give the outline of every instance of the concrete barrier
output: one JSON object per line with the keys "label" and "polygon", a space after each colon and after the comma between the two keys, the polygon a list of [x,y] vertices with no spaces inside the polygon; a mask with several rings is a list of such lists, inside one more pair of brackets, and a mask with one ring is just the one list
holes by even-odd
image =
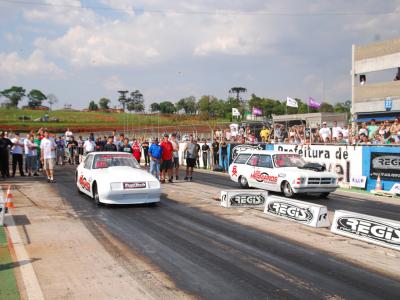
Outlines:
{"label": "concrete barrier", "polygon": [[307,202],[295,200],[277,196],[270,196],[267,200],[264,211],[267,214],[272,215],[290,220],[295,221],[302,224],[313,227],[329,227],[330,224],[327,213],[327,207],[325,206]]}
{"label": "concrete barrier", "polygon": [[264,207],[266,201],[268,197],[268,192],[264,190],[247,190],[241,189],[243,190],[233,190],[221,191],[220,198],[221,202],[221,206],[226,207]]}
{"label": "concrete barrier", "polygon": [[333,233],[356,239],[382,246],[397,250],[400,250],[400,222],[392,220],[341,210],[337,210],[335,213],[331,228]]}

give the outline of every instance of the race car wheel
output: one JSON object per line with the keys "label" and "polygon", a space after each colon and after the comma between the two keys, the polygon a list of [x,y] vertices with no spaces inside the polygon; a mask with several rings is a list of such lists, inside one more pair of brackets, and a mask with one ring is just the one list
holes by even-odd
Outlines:
{"label": "race car wheel", "polygon": [[328,198],[328,197],[330,193],[328,192],[323,193],[321,194],[321,198]]}
{"label": "race car wheel", "polygon": [[97,186],[95,183],[93,186],[93,195],[94,203],[98,206],[102,205],[101,204],[99,197],[98,190],[97,191]]}
{"label": "race car wheel", "polygon": [[282,184],[282,191],[285,197],[292,198],[294,195],[294,193],[291,187],[289,182],[288,181],[284,181]]}
{"label": "race car wheel", "polygon": [[243,176],[240,176],[239,179],[239,184],[241,188],[247,188],[249,187],[247,179]]}

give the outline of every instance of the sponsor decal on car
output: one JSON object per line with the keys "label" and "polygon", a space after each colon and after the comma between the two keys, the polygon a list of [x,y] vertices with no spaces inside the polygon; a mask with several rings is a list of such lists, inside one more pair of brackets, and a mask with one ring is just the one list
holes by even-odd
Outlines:
{"label": "sponsor decal on car", "polygon": [[123,188],[126,189],[130,189],[145,188],[146,186],[146,182],[127,182],[123,183]]}
{"label": "sponsor decal on car", "polygon": [[230,198],[230,202],[231,206],[253,205],[257,206],[259,205],[263,205],[265,202],[265,198],[263,195],[259,194],[260,195],[248,194],[239,194]]}
{"label": "sponsor decal on car", "polygon": [[86,189],[84,190],[90,191],[90,183],[82,174],[79,179],[79,183],[83,189]]}
{"label": "sponsor decal on car", "polygon": [[396,246],[400,246],[400,227],[396,227],[385,223],[373,220],[363,219],[365,218],[346,216],[344,216],[337,219],[336,229],[345,232],[358,236],[365,237],[374,240],[382,242],[389,245]]}
{"label": "sponsor decal on car", "polygon": [[287,203],[285,202],[275,201],[269,203],[267,209],[268,212],[273,214],[304,223],[310,223],[314,217],[311,209],[302,207],[292,204]]}
{"label": "sponsor decal on car", "polygon": [[236,176],[237,178],[237,167],[235,164],[232,169],[232,176]]}
{"label": "sponsor decal on car", "polygon": [[257,170],[252,173],[250,177],[254,179],[259,182],[271,183],[276,184],[278,180],[278,177],[276,176],[271,176],[264,172],[263,173],[259,170]]}

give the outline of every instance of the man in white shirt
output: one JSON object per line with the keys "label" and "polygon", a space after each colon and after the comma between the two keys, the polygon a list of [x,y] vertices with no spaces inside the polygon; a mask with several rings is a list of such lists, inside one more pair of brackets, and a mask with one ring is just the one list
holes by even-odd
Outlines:
{"label": "man in white shirt", "polygon": [[65,139],[66,141],[70,141],[70,140],[73,135],[72,130],[71,132],[69,128],[67,128],[67,131],[65,133]]}
{"label": "man in white shirt", "polygon": [[93,141],[89,138],[84,142],[83,146],[84,154],[87,154],[94,151],[95,150],[95,146],[96,146],[94,141]]}
{"label": "man in white shirt", "polygon": [[325,122],[323,122],[323,125],[321,129],[320,127],[319,134],[322,138],[324,142],[326,142],[328,138],[329,140],[331,135],[331,130],[327,127],[327,123]]}
{"label": "man in white shirt", "polygon": [[49,138],[49,133],[46,129],[44,132],[44,137],[41,141],[40,147],[41,151],[41,160],[48,179],[48,182],[55,183],[54,176],[54,170],[56,154],[55,152],[56,148],[56,144],[53,140]]}
{"label": "man in white shirt", "polygon": [[23,149],[24,145],[21,141],[20,139],[20,135],[17,131],[17,133],[15,133],[15,137],[10,141],[13,143],[13,147],[11,148],[12,154],[12,177],[15,177],[16,169],[18,163],[18,167],[20,175],[21,176],[25,176],[24,172],[23,171]]}
{"label": "man in white shirt", "polygon": [[337,121],[334,121],[334,126],[332,128],[332,140],[336,139],[336,141],[339,137],[339,133],[343,132],[342,131],[342,128],[339,126],[337,126]]}
{"label": "man in white shirt", "polygon": [[342,128],[341,132],[343,136],[343,139],[347,141],[348,143],[349,141],[349,132],[348,125],[344,125],[343,130]]}

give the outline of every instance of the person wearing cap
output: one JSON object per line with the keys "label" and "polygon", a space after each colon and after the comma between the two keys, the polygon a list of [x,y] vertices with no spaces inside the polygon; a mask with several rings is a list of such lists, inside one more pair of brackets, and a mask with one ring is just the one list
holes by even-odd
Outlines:
{"label": "person wearing cap", "polygon": [[164,136],[163,141],[159,144],[162,149],[162,153],[161,172],[161,183],[165,183],[166,179],[171,183],[173,182],[172,175],[172,166],[173,150],[173,146],[171,142],[169,140],[169,136],[168,134],[164,134]]}
{"label": "person wearing cap", "polygon": [[13,144],[13,147],[11,148],[12,154],[12,175],[10,176],[14,177],[16,172],[17,164],[19,170],[20,176],[25,176],[24,172],[23,171],[23,149],[24,145],[20,140],[20,135],[17,131],[14,138],[10,140]]}
{"label": "person wearing cap", "polygon": [[4,179],[9,176],[9,169],[8,171],[9,165],[9,148],[13,145],[11,141],[11,140],[6,137],[4,132],[0,132],[0,169],[2,178]]}
{"label": "person wearing cap", "polygon": [[158,179],[160,179],[160,163],[162,155],[162,149],[158,143],[158,139],[154,138],[151,145],[149,149],[150,163],[150,173]]}
{"label": "person wearing cap", "polygon": [[322,126],[319,131],[319,135],[321,136],[323,142],[326,142],[329,138],[330,140],[331,134],[331,130],[327,127],[327,123],[323,121]]}

